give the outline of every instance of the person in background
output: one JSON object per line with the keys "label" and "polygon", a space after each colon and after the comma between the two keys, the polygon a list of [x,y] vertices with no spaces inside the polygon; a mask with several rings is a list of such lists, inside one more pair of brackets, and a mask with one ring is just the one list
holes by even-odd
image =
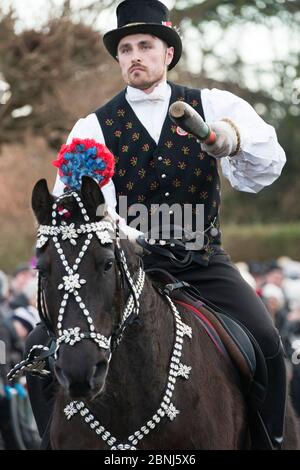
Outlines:
{"label": "person in background", "polygon": [[240,273],[243,278],[250,286],[254,290],[256,290],[256,282],[254,277],[250,274],[248,265],[244,262],[239,262],[235,263],[235,264],[238,269],[239,269]]}
{"label": "person in background", "polygon": [[256,288],[255,289],[258,295],[261,296],[261,288],[262,286],[265,282],[265,268],[264,264],[256,261],[250,261],[248,264],[249,272],[252,276],[254,279],[256,284]]}
{"label": "person in background", "polygon": [[277,264],[282,268],[283,272],[285,278],[294,279],[300,279],[300,262],[294,260],[289,257],[286,256],[282,256],[277,259]]}
{"label": "person in background", "polygon": [[4,318],[5,317],[9,314],[10,310],[9,305],[9,281],[8,277],[4,272],[0,270],[0,318]]}
{"label": "person in background", "polygon": [[20,449],[20,443],[16,436],[12,421],[10,402],[11,398],[11,393],[17,393],[22,397],[26,396],[26,392],[20,383],[8,383],[7,376],[10,369],[22,360],[26,337],[35,327],[39,320],[38,311],[34,306],[36,294],[36,280],[33,278],[28,278],[22,286],[24,298],[22,302],[24,306],[20,306],[15,309],[10,308],[8,300],[9,290],[7,278],[3,272],[0,272],[0,339],[5,346],[3,351],[4,355],[3,360],[0,365],[0,433],[5,449]]}
{"label": "person in background", "polygon": [[11,282],[11,290],[10,307],[13,309],[22,306],[24,307],[28,305],[28,298],[24,292],[24,289],[26,289],[26,284],[36,277],[36,273],[29,263],[23,263],[18,266],[13,274]]}
{"label": "person in background", "polygon": [[291,303],[291,309],[286,317],[285,334],[283,338],[286,351],[292,367],[292,375],[290,388],[290,392],[293,404],[296,411],[300,418],[300,291],[298,291],[298,299],[294,298],[294,299]]}
{"label": "person in background", "polygon": [[277,286],[282,289],[284,278],[283,270],[276,261],[271,261],[265,265],[265,283],[268,284],[272,284]]}
{"label": "person in background", "polygon": [[282,289],[276,285],[271,283],[263,285],[261,289],[261,297],[265,304],[267,309],[270,314],[275,325],[281,333],[284,328],[286,320],[287,311],[285,307],[285,297]]}

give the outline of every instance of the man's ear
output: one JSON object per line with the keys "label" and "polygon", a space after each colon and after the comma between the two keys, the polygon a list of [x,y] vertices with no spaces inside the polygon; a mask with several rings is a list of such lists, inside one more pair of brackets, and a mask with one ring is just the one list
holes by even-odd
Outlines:
{"label": "man's ear", "polygon": [[174,55],[174,47],[167,47],[166,54],[166,64],[168,67],[171,63],[173,59]]}
{"label": "man's ear", "polygon": [[54,201],[54,197],[50,194],[48,188],[46,179],[40,179],[35,185],[33,189],[31,201],[32,208],[39,224],[44,225],[49,225],[51,222],[51,218],[52,206]]}
{"label": "man's ear", "polygon": [[81,189],[82,201],[87,212],[89,217],[94,221],[98,216],[102,214],[99,210],[99,206],[104,206],[105,200],[102,192],[97,182],[93,179],[87,176],[83,176],[82,179]]}

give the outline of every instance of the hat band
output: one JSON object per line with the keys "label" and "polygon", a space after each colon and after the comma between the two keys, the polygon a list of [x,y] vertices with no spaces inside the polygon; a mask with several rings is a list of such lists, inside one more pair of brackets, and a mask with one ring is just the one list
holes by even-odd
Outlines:
{"label": "hat band", "polygon": [[[150,23],[142,22],[132,22],[134,23],[129,23],[125,25],[122,26],[122,28],[134,26],[141,25],[146,25]],[[172,22],[167,22],[163,21],[162,20],[161,25],[172,28]],[[161,23],[153,23],[158,25]]]}
{"label": "hat band", "polygon": [[129,23],[125,25],[121,26],[124,27],[133,26],[140,25],[144,25],[148,23],[142,22],[132,22],[134,23]]}

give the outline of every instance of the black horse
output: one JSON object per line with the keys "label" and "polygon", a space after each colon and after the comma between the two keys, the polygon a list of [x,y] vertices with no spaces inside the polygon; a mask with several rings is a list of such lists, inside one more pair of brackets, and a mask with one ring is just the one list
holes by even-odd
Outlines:
{"label": "black horse", "polygon": [[[55,373],[58,384],[50,430],[51,446],[55,449],[241,449],[250,448],[246,406],[237,375],[230,362],[226,361],[199,323],[196,317],[184,308],[178,309],[169,297],[161,294],[144,273],[140,258],[129,241],[118,239],[118,231],[108,216],[97,215],[97,208],[103,207],[104,201],[98,184],[84,176],[80,193],[70,192],[56,199],[49,193],[46,180],[40,180],[33,189],[32,204],[39,226],[38,239],[39,303],[43,319],[56,342]],[[286,423],[289,430],[285,446],[289,448],[298,448],[296,425],[289,416]]]}

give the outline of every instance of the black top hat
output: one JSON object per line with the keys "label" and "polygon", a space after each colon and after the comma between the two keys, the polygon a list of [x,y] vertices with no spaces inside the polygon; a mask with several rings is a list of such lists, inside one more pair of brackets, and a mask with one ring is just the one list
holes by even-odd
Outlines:
{"label": "black top hat", "polygon": [[103,38],[104,44],[110,54],[116,59],[117,53],[117,48],[120,41],[123,37],[133,34],[151,34],[161,39],[167,43],[169,47],[174,47],[174,56],[172,61],[168,68],[172,69],[179,60],[182,52],[182,43],[179,35],[172,26],[170,19],[170,13],[166,6],[157,0],[126,0],[119,4],[116,11],[118,24],[118,28],[106,33]]}

